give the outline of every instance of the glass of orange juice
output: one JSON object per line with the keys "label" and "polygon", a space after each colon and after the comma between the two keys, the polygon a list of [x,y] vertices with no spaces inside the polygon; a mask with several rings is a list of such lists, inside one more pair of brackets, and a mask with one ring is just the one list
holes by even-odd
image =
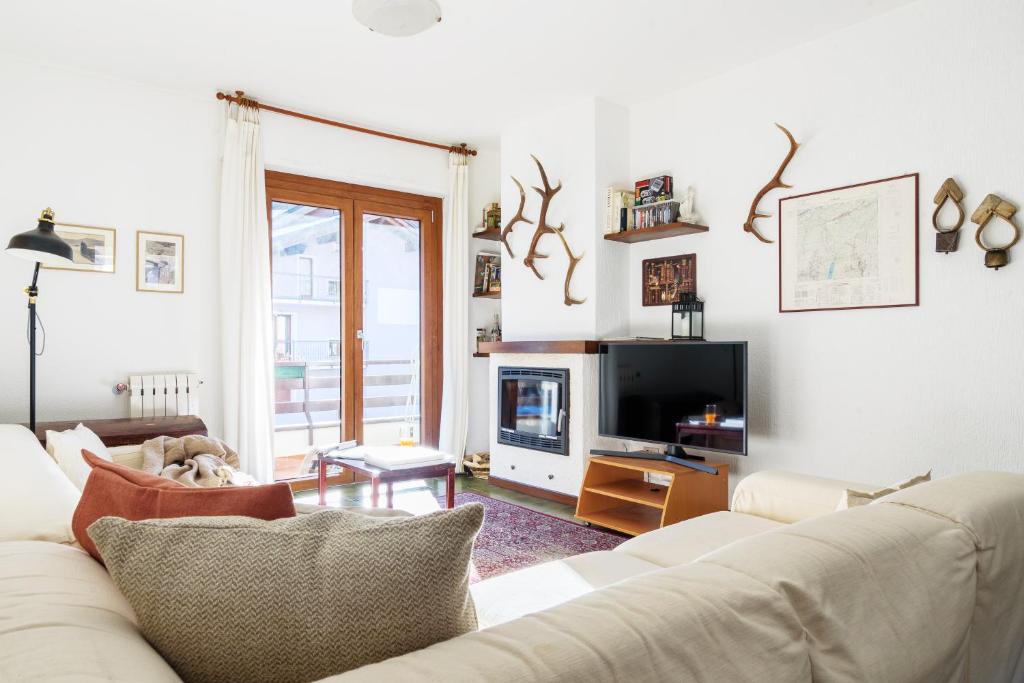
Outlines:
{"label": "glass of orange juice", "polygon": [[411,446],[415,445],[415,441],[413,433],[413,425],[409,425],[402,427],[399,442],[399,446]]}
{"label": "glass of orange juice", "polygon": [[707,404],[705,408],[705,412],[704,414],[706,424],[712,425],[716,423],[717,417],[717,404]]}

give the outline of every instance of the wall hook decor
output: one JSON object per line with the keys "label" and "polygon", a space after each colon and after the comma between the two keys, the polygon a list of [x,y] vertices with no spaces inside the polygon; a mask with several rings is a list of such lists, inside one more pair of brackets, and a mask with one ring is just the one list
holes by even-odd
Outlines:
{"label": "wall hook decor", "polygon": [[787,138],[790,144],[790,148],[775,174],[769,182],[761,188],[755,196],[750,208],[747,219],[743,226],[744,231],[752,234],[760,241],[766,243],[774,243],[759,232],[755,225],[756,218],[768,218],[771,214],[758,213],[757,208],[759,203],[766,194],[775,189],[788,189],[793,187],[781,181],[782,174],[794,156],[799,145],[789,130],[777,123],[775,124]]}
{"label": "wall hook decor", "polygon": [[576,299],[570,295],[570,283],[576,267],[584,255],[575,256],[572,251],[563,233],[565,225],[561,223],[557,228],[547,224],[547,213],[551,200],[562,188],[561,180],[554,188],[550,184],[545,169],[536,156],[531,155],[538,168],[544,188],[532,187],[542,198],[539,216],[529,250],[523,261],[541,281],[545,278],[538,270],[535,263],[537,259],[548,258],[547,254],[538,253],[537,248],[540,240],[544,235],[552,234],[558,237],[566,253],[569,263],[564,282],[564,302],[566,306],[585,303],[586,299]]}
{"label": "wall hook decor", "polygon": [[[934,198],[936,208],[932,217],[932,223],[937,232],[935,252],[940,253],[948,253],[956,251],[958,246],[959,231],[965,219],[965,213],[961,203],[965,194],[953,178],[947,178],[938,191]],[[948,227],[942,227],[939,223],[939,214],[943,205],[947,200],[951,200],[958,211],[958,217],[955,225]]]}
{"label": "wall hook decor", "polygon": [[508,241],[508,236],[512,231],[514,225],[518,222],[522,222],[528,224],[533,224],[532,220],[526,218],[523,214],[526,198],[524,189],[522,185],[514,176],[510,176],[517,187],[520,196],[518,208],[515,214],[501,231],[500,240],[505,247],[510,258],[515,258]]}
{"label": "wall hook decor", "polygon": [[[1019,240],[1022,232],[1013,219],[1018,207],[994,194],[988,194],[971,216],[971,220],[979,226],[975,234],[975,239],[978,246],[986,252],[985,259],[986,267],[998,269],[1009,264],[1009,251]],[[982,239],[982,234],[994,216],[998,216],[1007,222],[1013,229],[1013,236],[1008,243],[998,247],[987,246]]]}

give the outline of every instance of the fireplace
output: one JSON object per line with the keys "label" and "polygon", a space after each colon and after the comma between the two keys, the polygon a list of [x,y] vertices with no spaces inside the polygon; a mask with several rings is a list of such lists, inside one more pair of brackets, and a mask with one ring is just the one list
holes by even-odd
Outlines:
{"label": "fireplace", "polygon": [[510,367],[498,367],[498,443],[555,454],[568,455],[568,409],[569,369]]}

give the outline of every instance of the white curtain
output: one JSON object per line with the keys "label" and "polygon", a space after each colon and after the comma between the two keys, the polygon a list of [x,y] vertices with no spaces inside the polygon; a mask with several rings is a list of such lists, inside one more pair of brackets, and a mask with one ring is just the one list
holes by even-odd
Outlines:
{"label": "white curtain", "polygon": [[439,448],[443,452],[455,455],[458,468],[462,470],[462,461],[465,451],[468,426],[468,378],[470,353],[469,300],[472,286],[469,262],[468,159],[464,154],[452,152],[449,158],[449,182],[444,223],[443,248],[444,279],[443,284],[443,383]]}
{"label": "white curtain", "polygon": [[270,249],[264,169],[258,108],[231,104],[228,110],[223,158],[219,231],[224,423],[223,439],[239,453],[241,468],[261,482],[273,481],[273,411],[274,379]]}

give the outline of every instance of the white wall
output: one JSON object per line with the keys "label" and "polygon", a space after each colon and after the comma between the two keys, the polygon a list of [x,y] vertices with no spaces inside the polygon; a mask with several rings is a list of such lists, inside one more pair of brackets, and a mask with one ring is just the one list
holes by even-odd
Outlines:
{"label": "white wall", "polygon": [[[1018,34],[1024,23],[1024,4],[1008,0],[939,0],[914,4],[782,54],[631,109],[633,179],[670,168],[678,187],[697,186],[697,204],[710,233],[631,245],[629,282],[632,335],[668,335],[669,313],[665,307],[640,307],[640,263],[643,258],[696,252],[699,294],[707,301],[708,338],[715,340],[750,340],[751,455],[730,460],[741,475],[760,469],[782,469],[884,483],[933,467],[937,476],[968,469],[1024,470],[1024,246],[1011,252],[1011,265],[997,272],[985,268],[969,220],[961,234],[959,251],[950,255],[934,254],[931,198],[946,177],[955,176],[965,191],[968,215],[989,191],[1024,206],[1024,138],[1022,131],[1024,53]],[[774,121],[787,125],[802,145],[785,176],[794,194],[920,171],[921,306],[912,308],[778,314],[777,309],[777,249],[741,231],[753,193],[771,177],[788,148]],[[775,191],[761,204],[775,215],[781,191]],[[758,222],[771,239],[778,233],[775,218]]]}
{"label": "white wall", "polygon": [[[59,220],[117,228],[117,272],[112,275],[44,270],[40,280],[39,312],[49,334],[45,355],[39,359],[39,420],[126,416],[127,398],[113,396],[111,387],[132,372],[152,370],[191,370],[204,377],[202,416],[215,434],[221,430],[216,222],[224,106],[209,93],[199,97],[110,79],[94,74],[34,65],[5,56],[0,63],[0,90],[5,96],[0,114],[0,184],[4,189],[4,210],[0,216],[0,240],[33,227],[40,209],[53,205]],[[263,118],[267,168],[441,197],[447,189],[447,158],[444,153],[337,130],[267,113]],[[0,399],[0,422],[27,421],[27,345],[24,339],[25,298],[21,291],[31,277],[31,265],[0,255],[0,309],[8,322],[0,336],[4,392]],[[134,242],[137,229],[181,233],[186,236],[184,295],[137,293],[134,286]],[[497,193],[497,149],[484,147],[471,163],[470,222]],[[471,409],[483,412],[482,419],[471,418],[470,448],[486,445],[486,397]],[[473,367],[474,394],[486,396],[486,367]]]}

